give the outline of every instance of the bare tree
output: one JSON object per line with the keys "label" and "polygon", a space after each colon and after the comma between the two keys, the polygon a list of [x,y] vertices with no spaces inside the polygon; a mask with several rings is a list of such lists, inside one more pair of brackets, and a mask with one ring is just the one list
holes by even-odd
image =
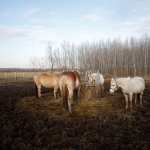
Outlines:
{"label": "bare tree", "polygon": [[45,58],[48,69],[52,71],[50,72],[53,73],[54,62],[54,58],[53,53],[52,45],[53,44],[49,43],[47,48],[46,49],[46,53]]}
{"label": "bare tree", "polygon": [[31,57],[29,60],[30,67],[33,68],[49,68],[53,73],[53,69],[65,70],[70,69],[80,69],[82,73],[89,69],[94,71],[94,72],[99,69],[102,74],[108,75],[119,76],[145,76],[149,75],[150,71],[150,37],[147,35],[145,35],[138,39],[134,37],[128,38],[126,40],[122,41],[119,39],[109,40],[111,39],[105,40],[107,41],[101,40],[97,42],[88,43],[90,42],[81,43],[81,44],[77,46],[68,42],[64,41],[63,42],[61,46],[61,48],[58,48],[54,50],[52,48],[52,44],[49,44],[46,50],[46,54],[45,57],[39,58],[35,57]]}
{"label": "bare tree", "polygon": [[61,70],[62,65],[61,62],[60,51],[58,47],[57,49],[54,50],[54,56],[55,64],[55,68],[57,68],[60,72]]}

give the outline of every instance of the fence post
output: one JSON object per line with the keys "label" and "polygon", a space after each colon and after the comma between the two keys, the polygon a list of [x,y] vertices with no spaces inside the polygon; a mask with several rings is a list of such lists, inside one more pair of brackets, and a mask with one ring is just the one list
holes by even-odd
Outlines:
{"label": "fence post", "polygon": [[5,73],[5,80],[6,78],[6,71]]}
{"label": "fence post", "polygon": [[3,68],[2,70],[2,80],[3,78]]}
{"label": "fence post", "polygon": [[17,80],[17,69],[15,73],[15,77]]}
{"label": "fence post", "polygon": [[100,73],[100,72],[101,71],[97,70],[97,74],[96,78],[97,82],[98,93],[99,101],[101,98],[101,89],[102,91],[101,85],[101,81],[100,76],[101,78]]}
{"label": "fence post", "polygon": [[23,73],[23,79],[24,77],[24,71]]}
{"label": "fence post", "polygon": [[30,72],[30,80],[31,78],[31,70]]}

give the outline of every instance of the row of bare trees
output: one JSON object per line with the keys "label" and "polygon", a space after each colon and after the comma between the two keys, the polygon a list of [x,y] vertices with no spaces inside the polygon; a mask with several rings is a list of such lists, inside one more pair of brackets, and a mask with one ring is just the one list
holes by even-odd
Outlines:
{"label": "row of bare trees", "polygon": [[119,76],[148,76],[150,73],[150,38],[148,35],[144,35],[140,38],[131,37],[123,41],[118,38],[118,39],[111,40],[109,39],[105,41],[101,40],[97,42],[91,42],[93,43],[86,42],[79,45],[78,46],[65,41],[62,42],[61,48],[52,49],[52,44],[49,44],[46,50],[45,56],[41,58],[31,57],[29,61],[30,63],[30,67],[33,68],[42,68],[49,69],[52,73],[54,69],[58,69],[58,71],[67,70],[79,70],[84,73],[85,73],[86,70],[93,70],[94,73],[96,70],[100,70],[101,73],[106,75]]}

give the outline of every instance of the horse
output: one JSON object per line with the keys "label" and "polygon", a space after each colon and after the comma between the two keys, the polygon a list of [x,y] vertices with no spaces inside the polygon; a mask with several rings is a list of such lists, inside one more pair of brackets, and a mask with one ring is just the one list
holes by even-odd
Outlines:
{"label": "horse", "polygon": [[91,73],[93,74],[88,75],[88,79],[89,77],[88,82],[91,84],[93,84],[94,81],[96,84],[96,77],[98,76],[100,79],[100,83],[102,91],[104,92],[104,84],[103,86],[104,82],[104,79],[102,74],[100,74],[100,75],[96,73]]}
{"label": "horse", "polygon": [[[79,95],[81,84],[81,79],[79,74],[77,73],[79,72],[73,71],[74,72],[68,71],[70,72],[63,72],[60,76],[59,80],[59,84],[60,88],[63,101],[64,110],[67,111],[68,111],[68,108],[70,112],[72,112],[71,109],[71,101],[73,97],[73,92],[75,88],[78,92],[77,97],[78,95],[78,99],[79,99]],[[69,95],[68,93],[69,91]]]}
{"label": "horse", "polygon": [[59,89],[58,91],[59,87],[59,80],[60,72],[57,72],[53,74],[41,73],[39,73],[34,76],[34,82],[35,96],[41,99],[41,85],[47,88],[54,88],[54,99],[57,99],[59,96]]}
{"label": "horse", "polygon": [[126,78],[121,78],[113,79],[112,77],[110,85],[110,91],[108,92],[113,93],[120,87],[122,88],[122,91],[125,97],[126,103],[126,107],[124,108],[128,109],[128,97],[129,95],[130,103],[130,108],[132,108],[132,98],[134,93],[135,95],[135,104],[137,101],[137,94],[139,98],[140,96],[140,104],[142,107],[142,97],[145,87],[145,82],[143,78],[139,77],[135,77],[131,78],[130,77]]}

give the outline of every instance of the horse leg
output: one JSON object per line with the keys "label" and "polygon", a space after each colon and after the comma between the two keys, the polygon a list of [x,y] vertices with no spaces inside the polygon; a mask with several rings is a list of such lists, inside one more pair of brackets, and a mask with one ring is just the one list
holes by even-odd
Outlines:
{"label": "horse leg", "polygon": [[130,101],[130,108],[132,108],[132,100],[133,94],[130,93],[129,95]]}
{"label": "horse leg", "polygon": [[126,102],[126,106],[125,109],[128,109],[128,95],[126,94],[124,94]]}
{"label": "horse leg", "polygon": [[135,94],[135,104],[137,101],[137,94]]}
{"label": "horse leg", "polygon": [[71,108],[71,102],[73,95],[73,90],[71,91],[69,91],[68,100],[68,104],[70,112],[72,113]]}
{"label": "horse leg", "polygon": [[104,92],[104,88],[103,84],[100,84],[101,86],[102,91]]}
{"label": "horse leg", "polygon": [[54,88],[54,99],[58,98],[57,97],[57,92],[58,88]]}
{"label": "horse leg", "polygon": [[140,95],[140,104],[142,107],[142,98],[143,92],[141,92]]}
{"label": "horse leg", "polygon": [[77,101],[79,104],[79,98],[81,85],[80,85],[77,91],[78,91],[77,97]]}
{"label": "horse leg", "polygon": [[59,89],[57,89],[57,91],[56,98],[59,99]]}
{"label": "horse leg", "polygon": [[41,85],[38,85],[38,96],[41,100]]}

